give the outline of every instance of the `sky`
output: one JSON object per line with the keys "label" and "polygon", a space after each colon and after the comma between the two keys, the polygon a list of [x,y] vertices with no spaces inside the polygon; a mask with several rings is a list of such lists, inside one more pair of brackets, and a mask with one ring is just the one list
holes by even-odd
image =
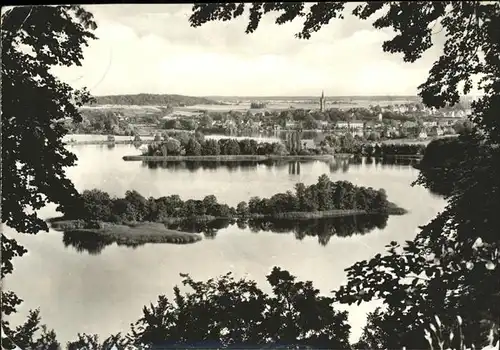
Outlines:
{"label": "sky", "polygon": [[257,30],[251,34],[244,34],[248,20],[248,12],[234,21],[222,22],[211,22],[197,28],[190,27],[188,19],[191,12],[190,4],[115,4],[85,6],[94,16],[98,26],[95,33],[99,39],[92,41],[84,51],[84,59],[81,67],[56,67],[53,73],[76,88],[85,86],[95,95],[134,94],[138,93],[177,94],[196,96],[311,96],[320,95],[323,89],[326,96],[375,95],[416,95],[418,86],[425,81],[429,70],[442,50],[443,37],[438,32],[435,37],[437,44],[415,63],[404,63],[401,54],[383,53],[382,43],[395,35],[391,32],[372,28],[371,22],[348,16],[343,20],[334,20],[307,40],[294,38],[294,34],[301,30],[302,19],[278,27],[274,22],[277,15],[272,14],[264,16]]}

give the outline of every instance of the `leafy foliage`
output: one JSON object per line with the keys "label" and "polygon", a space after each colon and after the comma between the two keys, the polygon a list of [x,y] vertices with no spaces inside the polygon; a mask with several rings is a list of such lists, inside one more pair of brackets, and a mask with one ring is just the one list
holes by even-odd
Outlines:
{"label": "leafy foliage", "polygon": [[190,136],[187,141],[179,141],[179,150],[173,153],[163,151],[164,145],[179,139],[182,134],[178,134],[168,138],[166,141],[150,144],[144,154],[149,156],[158,155],[180,155],[182,154],[190,156],[209,155],[209,156],[226,155],[278,155],[285,154],[286,150],[282,144],[278,142],[269,143],[265,142],[258,143],[254,140],[250,139],[244,139],[240,140],[232,139],[221,139],[217,140],[209,139],[205,139],[200,141],[196,140],[196,136]]}
{"label": "leafy foliage", "polygon": [[120,95],[96,96],[95,99],[94,104],[101,105],[137,105],[142,106],[147,105],[151,106],[155,105],[162,106],[188,106],[202,104],[210,104],[208,105],[219,104],[215,101],[205,98],[171,94],[147,94],[143,93],[141,94]]}
{"label": "leafy foliage", "polygon": [[460,166],[466,159],[480,156],[481,149],[473,137],[462,136],[458,138],[435,140],[429,143],[418,166],[421,172],[414,184],[422,185],[428,188],[433,192],[442,195],[446,197],[450,197],[456,188],[456,184],[463,176],[463,170]]}
{"label": "leafy foliage", "polygon": [[[30,311],[27,319],[24,324],[18,326],[15,330],[11,330],[3,325],[3,330],[4,336],[2,339],[2,347],[5,349],[15,349],[16,345],[19,348],[29,350],[58,350],[60,346],[56,339],[56,333],[52,330],[48,330],[45,325],[40,325],[39,309]],[[35,334],[37,334],[38,338],[35,338]]]}
{"label": "leafy foliage", "polygon": [[322,175],[315,184],[306,187],[303,183],[296,184],[294,195],[291,191],[276,194],[270,198],[251,198],[248,203],[240,203],[237,208],[218,203],[215,196],[207,196],[202,200],[189,199],[184,202],[178,195],[147,199],[136,191],[127,191],[124,198],[111,198],[108,193],[96,189],[83,191],[79,203],[66,212],[66,219],[83,220],[87,222],[108,222],[121,223],[135,221],[149,221],[162,222],[177,218],[191,218],[207,216],[219,218],[235,218],[238,212],[245,208],[241,216],[277,216],[289,214],[286,218],[293,219],[297,214],[304,218],[304,212],[334,212],[338,210],[348,210],[387,214],[395,207],[388,200],[384,189],[376,190],[372,188],[358,187],[347,181],[332,182],[326,175]]}
{"label": "leafy foliage", "polygon": [[[388,245],[388,255],[379,254],[368,261],[361,261],[347,269],[348,283],[337,292],[337,300],[350,304],[381,298],[387,306],[383,316],[379,318],[382,329],[391,331],[389,339],[384,339],[383,348],[394,348],[408,346],[425,349],[424,329],[438,313],[445,323],[460,314],[464,316],[465,345],[485,346],[485,334],[491,330],[498,336],[500,313],[491,306],[500,304],[500,271],[499,238],[498,234],[500,202],[498,165],[500,161],[500,120],[497,115],[500,110],[500,3],[472,1],[460,2],[443,1],[439,2],[368,2],[357,5],[352,13],[362,19],[372,18],[379,14],[372,24],[376,29],[388,28],[395,29],[396,37],[383,43],[383,51],[403,54],[404,61],[413,62],[420,58],[432,45],[433,28],[438,21],[445,32],[446,38],[443,52],[431,69],[426,82],[419,86],[419,94],[425,105],[440,108],[459,103],[460,93],[469,93],[473,85],[473,77],[480,77],[479,86],[485,94],[472,104],[474,129],[459,138],[466,150],[465,154],[449,154],[443,164],[430,163],[437,169],[422,172],[419,182],[444,193],[448,198],[448,205],[435,219],[425,226],[413,241],[408,241],[401,247],[396,241]],[[280,24],[300,17],[305,17],[303,29],[296,36],[307,39],[334,18],[341,18],[345,9],[345,2],[313,3],[307,12],[303,3],[251,3],[248,32],[255,31],[263,14],[274,11],[281,13],[276,22]],[[245,4],[218,4],[194,4],[190,23],[195,27],[212,20],[228,20],[244,13]],[[457,180],[451,184],[447,183],[450,179]]]}
{"label": "leafy foliage", "polygon": [[[70,181],[66,179],[63,167],[74,165],[75,156],[65,149],[61,140],[66,131],[57,121],[68,116],[75,120],[82,120],[77,108],[90,98],[87,92],[74,91],[70,86],[55,79],[50,72],[51,65],[79,65],[82,58],[82,46],[95,37],[87,28],[95,26],[90,15],[77,6],[67,6],[49,7],[36,7],[16,7],[8,11],[2,19],[2,91],[4,103],[2,107],[2,158],[3,162],[2,222],[21,232],[33,233],[47,229],[46,223],[37,217],[36,213],[26,214],[26,209],[38,210],[48,202],[63,204],[68,202],[77,194]],[[86,26],[71,17],[76,15]],[[27,46],[31,52],[26,54]]]}
{"label": "leafy foliage", "polygon": [[295,194],[290,191],[276,194],[270,198],[264,198],[252,197],[248,203],[249,214],[279,215],[281,213],[328,211],[339,210],[360,210],[372,213],[376,212],[385,213],[389,208],[390,204],[387,199],[386,192],[382,189],[377,191],[372,188],[358,187],[347,181],[342,181],[332,182],[326,175],[322,175],[318,179],[317,183],[306,187],[301,183],[295,184]]}
{"label": "leafy foliage", "polygon": [[[57,80],[51,73],[50,68],[56,65],[68,66],[81,64],[83,46],[87,45],[89,40],[97,38],[91,33],[96,27],[91,14],[77,6],[20,6],[7,10],[2,16],[2,121],[2,223],[20,232],[35,233],[41,230],[48,230],[47,224],[35,212],[50,202],[59,204],[59,210],[79,196],[71,181],[67,179],[63,168],[74,164],[76,157],[63,146],[62,138],[66,131],[60,121],[68,117],[76,121],[82,120],[77,108],[91,100],[87,90],[75,91],[68,85]],[[15,256],[21,256],[27,251],[13,239],[9,239],[2,232],[2,279],[13,270],[11,259]],[[2,291],[2,311],[7,314],[13,312],[21,300],[12,293]],[[3,334],[9,334],[8,324],[2,316]],[[29,347],[40,348],[28,339],[23,344]],[[29,323],[36,317],[32,314]]]}
{"label": "leafy foliage", "polygon": [[318,290],[314,288],[311,282],[297,282],[295,277],[288,272],[275,267],[267,277],[274,295],[268,296],[252,281],[241,279],[236,281],[230,272],[216,280],[210,279],[205,282],[194,281],[189,275],[184,275],[183,285],[190,287],[192,291],[182,295],[178,287],[174,287],[174,299],[172,303],[166,296],[159,296],[157,304],[143,309],[144,316],[134,325],[128,339],[134,345],[172,346],[176,347],[197,346],[222,348],[238,346],[272,345],[293,348],[302,345],[343,349],[349,349],[348,337],[350,327],[346,322],[347,316],[345,312],[336,312],[332,306],[332,298],[320,296]]}
{"label": "leafy foliage", "polygon": [[415,156],[422,155],[427,146],[423,144],[403,144],[405,143],[397,144],[398,143],[390,144],[373,144],[354,139],[349,133],[338,137],[331,135],[326,136],[325,140],[330,146],[334,148],[336,153],[347,153],[360,156],[386,158],[396,156]]}

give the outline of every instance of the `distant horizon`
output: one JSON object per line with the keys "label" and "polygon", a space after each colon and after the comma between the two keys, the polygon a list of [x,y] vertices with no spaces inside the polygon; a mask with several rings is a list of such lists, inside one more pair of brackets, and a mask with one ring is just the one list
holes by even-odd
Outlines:
{"label": "distant horizon", "polygon": [[[238,95],[197,95],[193,94],[171,93],[157,93],[142,92],[138,93],[122,93],[99,95],[92,95],[95,97],[125,96],[149,95],[164,96],[180,96],[211,99],[224,98],[233,98],[261,99],[265,98],[269,99],[274,98],[319,98],[322,94],[312,95]],[[325,92],[325,99],[332,98],[354,98],[358,99],[363,98],[415,98],[420,99],[421,97],[417,95],[390,95],[386,94],[374,95],[329,95]],[[481,94],[470,94],[466,95],[462,95],[461,98],[476,97],[481,96]]]}
{"label": "distant horizon", "polygon": [[[164,95],[174,95],[191,97],[208,98],[216,98],[220,97],[224,98],[245,97],[263,98],[268,97],[320,97],[321,94],[315,95],[197,95],[193,94],[171,93],[153,93],[141,92],[139,93],[121,93],[101,95],[94,95],[95,97],[118,96],[125,96],[148,95],[155,95],[159,96]],[[325,94],[325,98],[330,97],[339,97],[343,98],[350,97],[420,97],[417,95],[329,95]]]}

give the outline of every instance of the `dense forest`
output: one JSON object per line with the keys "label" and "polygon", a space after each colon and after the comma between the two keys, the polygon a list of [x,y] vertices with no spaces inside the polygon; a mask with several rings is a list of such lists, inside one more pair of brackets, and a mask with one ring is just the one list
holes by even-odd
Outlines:
{"label": "dense forest", "polygon": [[271,143],[267,142],[258,143],[252,139],[247,139],[237,140],[232,138],[215,140],[213,139],[205,139],[201,133],[194,134],[178,133],[171,137],[167,137],[166,141],[150,144],[143,154],[147,156],[177,156],[181,155],[192,156],[208,156],[231,155],[282,155],[287,153],[285,146],[279,142],[275,142]]}
{"label": "dense forest", "polygon": [[[181,155],[192,156],[246,155],[288,155],[290,153],[282,142],[258,142],[250,138],[237,140],[231,138],[215,140],[213,139],[205,139],[202,133],[198,132],[194,134],[182,132],[171,132],[164,135],[165,141],[161,141],[148,145],[147,149],[142,153],[146,156],[179,156]],[[376,144],[358,139],[349,134],[339,136],[329,135],[314,149],[302,149],[298,155],[323,154],[345,153],[363,156],[384,158],[396,156],[421,156],[426,148],[426,144]]]}
{"label": "dense forest", "polygon": [[248,202],[240,202],[236,208],[218,202],[214,195],[207,196],[201,200],[189,199],[184,201],[177,195],[164,196],[156,199],[152,197],[146,198],[136,191],[127,191],[124,198],[113,198],[106,192],[96,189],[83,191],[77,204],[66,212],[66,219],[82,220],[86,222],[100,222],[123,223],[147,221],[152,222],[167,222],[173,218],[179,219],[201,217],[226,218],[245,218],[258,216],[273,217],[289,213],[291,219],[296,212],[325,212],[339,210],[358,210],[370,213],[378,213],[383,214],[394,208],[393,204],[389,202],[383,189],[377,190],[360,186],[356,186],[349,182],[343,181],[332,182],[326,175],[322,175],[315,184],[309,186],[299,183],[295,185],[295,194],[291,191],[276,194],[269,198],[251,197]]}
{"label": "dense forest", "polygon": [[426,144],[377,144],[363,143],[361,144],[353,145],[353,147],[349,147],[339,148],[339,153],[348,153],[367,157],[386,158],[400,156],[404,157],[415,156],[421,156],[426,148]]}
{"label": "dense forest", "polygon": [[451,196],[456,188],[456,184],[463,176],[460,165],[468,159],[477,159],[485,156],[489,150],[478,142],[473,136],[464,134],[460,138],[440,139],[430,142],[423,153],[423,157],[417,167],[420,171],[421,175],[415,183],[426,186],[434,193],[447,197]]}
{"label": "dense forest", "polygon": [[334,149],[336,153],[345,153],[366,156],[380,157],[401,156],[409,156],[422,155],[426,147],[425,144],[390,143],[385,144],[372,141],[346,133],[347,134],[337,135],[331,134],[325,136],[322,143]]}
{"label": "dense forest", "polygon": [[176,106],[187,106],[201,104],[219,104],[218,102],[201,97],[197,97],[172,94],[132,94],[128,95],[119,95],[95,96],[95,101],[91,104],[104,105],[141,105],[164,106],[169,105],[173,107]]}

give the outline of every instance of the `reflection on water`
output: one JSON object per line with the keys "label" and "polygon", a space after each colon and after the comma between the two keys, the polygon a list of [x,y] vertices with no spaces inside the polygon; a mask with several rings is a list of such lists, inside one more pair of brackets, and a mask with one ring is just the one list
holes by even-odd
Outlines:
{"label": "reflection on water", "polygon": [[322,162],[328,165],[331,174],[341,171],[346,174],[352,166],[379,165],[386,167],[406,167],[418,164],[418,160],[414,159],[400,158],[378,158],[354,156],[350,158],[337,157],[327,161],[320,161],[316,160],[306,161],[274,160],[250,161],[142,161],[142,166],[151,169],[188,170],[191,172],[195,172],[199,170],[216,170],[221,168],[225,168],[230,171],[256,168],[261,166],[268,169],[283,169],[288,168],[288,175],[301,175],[301,165]]}
{"label": "reflection on water", "polygon": [[296,162],[290,162],[289,165],[289,169],[288,173],[291,175],[300,175],[300,162],[298,161]]}
{"label": "reflection on water", "polygon": [[[353,216],[330,218],[299,220],[271,219],[252,219],[248,220],[218,219],[208,222],[196,222],[187,220],[179,223],[167,224],[167,228],[187,232],[203,234],[206,239],[215,239],[219,230],[229,228],[233,231],[242,231],[248,228],[253,232],[293,233],[297,240],[302,240],[307,236],[318,237],[318,243],[325,247],[332,236],[347,237],[358,234],[364,235],[376,228],[381,229],[385,228],[388,219],[388,215],[358,215]],[[74,247],[79,253],[86,252],[92,255],[99,255],[105,247],[114,243],[125,246],[135,248],[143,244],[118,243],[111,238],[90,232],[71,231],[63,233],[63,242],[66,247]]]}
{"label": "reflection on water", "polygon": [[142,161],[142,166],[152,169],[187,170],[193,172],[200,170],[216,170],[220,168],[225,168],[231,171],[256,168],[260,166],[270,169],[274,168],[277,169],[284,169],[288,167],[288,173],[291,175],[300,175],[300,171],[301,163],[312,163],[315,161],[299,161],[277,160],[263,160],[261,161]]}
{"label": "reflection on water", "polygon": [[[296,222],[294,227],[286,227],[289,222],[248,223],[246,229],[236,223],[223,228],[212,226],[217,238],[186,245],[168,244],[146,244],[134,249],[104,242],[94,242],[90,237],[83,243],[81,237],[68,235],[52,230],[34,235],[19,234],[5,226],[4,231],[7,236],[15,237],[30,253],[14,260],[14,273],[6,277],[4,287],[8,290],[13,290],[24,300],[19,313],[9,316],[14,326],[25,321],[27,310],[40,307],[43,320],[50,328],[54,328],[62,342],[74,339],[78,332],[95,333],[104,336],[129,330],[129,324],[140,318],[142,307],[160,294],[171,296],[172,287],[180,282],[179,273],[189,273],[196,279],[205,280],[232,271],[237,278],[246,276],[255,280],[265,291],[267,284],[265,277],[274,265],[288,270],[302,280],[311,280],[323,294],[327,295],[345,280],[345,268],[384,251],[389,242],[411,240],[421,226],[429,222],[447,204],[443,198],[434,196],[421,186],[409,186],[418,177],[418,170],[404,164],[405,160],[368,161],[362,158],[338,159],[329,163],[318,161],[305,162],[295,163],[295,175],[289,162],[241,167],[235,171],[224,165],[207,169],[204,161],[196,171],[187,170],[186,164],[175,168],[153,170],[140,162],[125,162],[121,157],[141,153],[132,145],[117,144],[113,149],[98,145],[76,145],[67,147],[78,156],[77,166],[67,169],[67,174],[79,191],[96,188],[121,197],[131,188],[146,196],[158,197],[177,194],[183,199],[202,199],[208,195],[215,195],[220,202],[233,206],[254,196],[266,197],[292,190],[297,181],[309,185],[315,183],[320,175],[327,173],[333,181],[348,181],[360,186],[386,189],[389,200],[411,211],[406,215],[389,217],[386,227],[364,234],[359,219],[351,237],[347,224],[326,224],[311,220]],[[369,305],[349,306],[349,319],[354,337],[359,336]],[[48,218],[58,216],[53,205],[42,209],[41,217]],[[82,250],[102,253],[95,255],[76,253],[76,247]],[[278,232],[280,228],[292,234],[278,234],[263,230],[271,228]],[[318,244],[319,237],[330,238],[326,247]],[[317,233],[314,237],[308,235],[301,241],[293,237],[302,237],[305,232]],[[252,234],[252,227],[259,227],[259,234]],[[330,236],[324,232],[336,232]]]}
{"label": "reflection on water", "polygon": [[289,162],[285,160],[265,160],[261,161],[142,161],[142,166],[151,169],[157,169],[159,168],[173,170],[188,170],[194,172],[200,170],[216,170],[221,167],[230,170],[239,170],[247,168],[255,168],[259,166],[263,166],[269,168],[277,167],[280,168],[285,168]]}
{"label": "reflection on water", "polygon": [[134,248],[134,249],[144,244],[145,243],[128,243],[118,242],[109,237],[103,236],[90,231],[80,231],[74,230],[72,231],[64,232],[63,237],[63,243],[65,247],[74,247],[77,252],[81,253],[86,252],[92,255],[97,255],[101,253],[105,247],[114,243],[115,243],[119,246],[124,246]]}

